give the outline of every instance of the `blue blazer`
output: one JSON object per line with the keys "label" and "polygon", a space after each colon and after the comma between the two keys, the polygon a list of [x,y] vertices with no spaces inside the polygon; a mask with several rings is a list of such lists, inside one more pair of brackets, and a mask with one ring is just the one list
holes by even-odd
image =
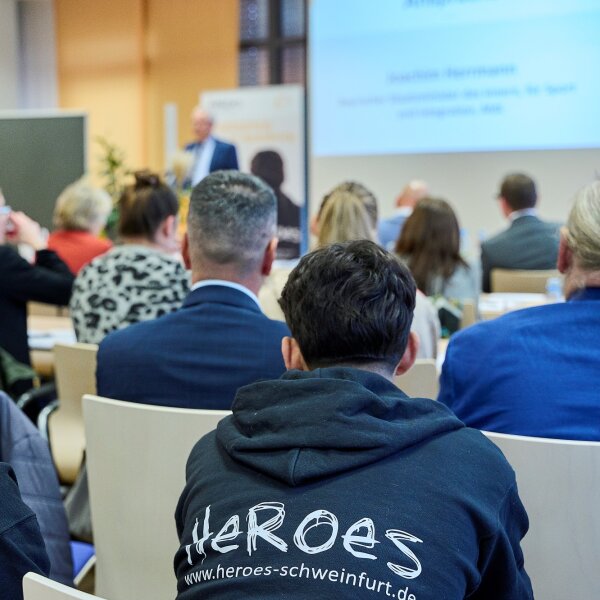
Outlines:
{"label": "blue blazer", "polygon": [[[239,168],[237,154],[235,146],[232,144],[213,138],[215,142],[215,149],[210,163],[209,170],[211,173],[218,170],[238,170]],[[188,152],[194,152],[199,145],[198,141],[187,145],[184,149]]]}
{"label": "blue blazer", "polygon": [[284,323],[267,319],[253,299],[241,291],[223,286],[211,285],[194,290],[188,295],[181,309],[152,321],[142,322],[108,335],[99,346],[97,373],[97,387],[99,395],[117,399],[157,405],[187,408],[230,409],[236,390],[240,387],[261,379],[276,379],[286,370],[281,353],[281,339],[290,334]]}
{"label": "blue blazer", "polygon": [[577,294],[565,303],[558,303],[516,311],[494,320],[480,323],[455,334],[449,344],[442,370],[439,400],[453,410],[458,417],[471,427],[510,434],[577,440],[600,441],[600,288],[589,288]]}

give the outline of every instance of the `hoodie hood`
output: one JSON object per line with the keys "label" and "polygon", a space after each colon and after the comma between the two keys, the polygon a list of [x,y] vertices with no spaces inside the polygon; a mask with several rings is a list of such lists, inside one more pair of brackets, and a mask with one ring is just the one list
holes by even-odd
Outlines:
{"label": "hoodie hood", "polygon": [[334,367],[309,371],[289,371],[278,380],[255,383],[239,389],[232,407],[233,414],[218,424],[216,438],[233,460],[292,486],[302,485],[312,480],[329,477],[379,461],[442,434],[465,427],[444,405],[429,399],[410,398],[384,377],[368,371],[342,367]]}

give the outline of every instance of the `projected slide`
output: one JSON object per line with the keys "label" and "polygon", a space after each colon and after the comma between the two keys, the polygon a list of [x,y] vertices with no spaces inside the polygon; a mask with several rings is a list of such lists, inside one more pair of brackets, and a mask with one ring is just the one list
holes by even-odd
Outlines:
{"label": "projected slide", "polygon": [[310,11],[310,66],[311,132],[313,154],[320,156],[543,149],[588,148],[600,147],[600,0],[343,0],[312,0]]}

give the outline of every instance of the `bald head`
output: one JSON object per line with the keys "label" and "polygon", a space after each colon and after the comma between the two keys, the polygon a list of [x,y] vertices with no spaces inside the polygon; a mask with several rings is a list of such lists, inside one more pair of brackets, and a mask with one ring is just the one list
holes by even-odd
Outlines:
{"label": "bald head", "polygon": [[406,185],[397,199],[396,202],[397,207],[408,207],[413,208],[418,201],[426,197],[429,193],[428,185],[425,181],[419,180],[412,180]]}
{"label": "bald head", "polygon": [[191,113],[191,122],[193,134],[198,142],[203,142],[211,133],[214,121],[213,117],[206,111],[199,106],[196,106]]}

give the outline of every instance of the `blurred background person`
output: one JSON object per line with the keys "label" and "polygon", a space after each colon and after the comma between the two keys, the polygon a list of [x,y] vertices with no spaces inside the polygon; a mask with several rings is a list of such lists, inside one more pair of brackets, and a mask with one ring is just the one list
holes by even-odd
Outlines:
{"label": "blurred background person", "polygon": [[54,213],[54,223],[56,230],[49,235],[48,242],[48,248],[55,251],[69,267],[72,273],[76,275],[82,267],[93,259],[109,250],[112,246],[112,241],[98,237],[106,224],[107,219],[112,209],[112,202],[108,193],[101,189],[92,186],[83,178],[66,187],[57,200]]}
{"label": "blurred background person", "polygon": [[411,180],[404,188],[396,200],[396,209],[393,215],[387,219],[380,220],[378,227],[378,236],[380,245],[388,250],[393,251],[395,243],[399,236],[406,219],[409,217],[418,201],[426,197],[429,193],[428,186],[426,182],[419,180]]}
{"label": "blurred background person", "polygon": [[199,106],[193,109],[191,116],[192,130],[195,140],[185,146],[185,151],[193,155],[193,160],[186,184],[193,187],[210,173],[219,170],[235,170],[239,169],[236,147],[232,144],[215,138],[212,134],[214,120],[213,116]]}
{"label": "blurred background person", "polygon": [[[74,278],[68,267],[54,252],[47,249],[46,238],[38,223],[34,221],[21,212],[11,212],[9,207],[3,206],[0,211],[0,347],[21,363],[30,364],[27,331],[27,301],[34,301],[59,305],[68,305]],[[34,251],[34,261],[32,265],[18,254],[16,244],[25,244]]]}
{"label": "blurred background person", "polygon": [[460,256],[460,232],[457,218],[449,203],[440,198],[424,198],[417,203],[412,213],[405,222],[395,247],[395,252],[409,267],[419,288],[428,296],[441,296],[449,300],[474,303],[476,308],[480,290],[478,268],[474,265],[470,265]]}
{"label": "blurred background person", "polygon": [[90,262],[79,274],[75,283],[70,309],[79,342],[98,343],[111,331],[124,328],[133,323],[155,318],[178,309],[189,290],[189,277],[179,257],[173,256],[180,253],[180,245],[177,236],[178,201],[171,189],[161,181],[158,175],[145,171],[135,172],[135,183],[124,190],[119,202],[119,234],[122,244]]}
{"label": "blurred background person", "polygon": [[278,239],[277,258],[287,260],[300,257],[301,232],[300,227],[300,207],[293,202],[281,189],[285,176],[283,160],[280,154],[273,150],[266,150],[257,153],[252,159],[250,168],[251,173],[259,177],[274,190],[277,200],[277,235]]}

